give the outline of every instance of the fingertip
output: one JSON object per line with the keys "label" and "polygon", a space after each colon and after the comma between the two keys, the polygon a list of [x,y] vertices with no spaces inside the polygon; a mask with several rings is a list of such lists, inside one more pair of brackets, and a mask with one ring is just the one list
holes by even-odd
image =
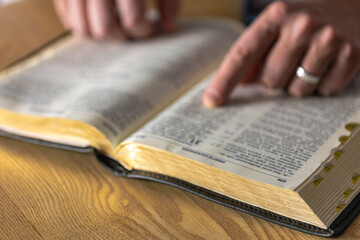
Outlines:
{"label": "fingertip", "polygon": [[74,26],[71,29],[72,33],[76,36],[80,38],[87,38],[89,37],[89,33],[86,27],[82,27]]}
{"label": "fingertip", "polygon": [[97,40],[104,40],[104,39],[108,40],[121,41],[125,41],[126,39],[126,35],[122,32],[120,28],[113,28],[108,31],[102,32],[92,32],[92,37]]}
{"label": "fingertip", "polygon": [[111,32],[110,39],[121,41],[126,41],[127,39],[127,37],[120,28],[116,28]]}
{"label": "fingertip", "polygon": [[90,32],[89,33],[88,23],[86,15],[86,5],[85,0],[77,1],[68,1],[68,19],[67,17],[69,28],[71,29],[72,33],[78,37],[85,38],[89,36]]}
{"label": "fingertip", "polygon": [[329,97],[333,95],[335,95],[342,90],[342,88],[334,89],[328,84],[329,85],[324,84],[319,87],[318,91],[321,95],[325,97]]}
{"label": "fingertip", "polygon": [[304,97],[311,95],[315,90],[316,89],[316,85],[308,83],[305,81],[296,77],[294,78],[293,78],[288,88],[288,92],[293,96],[301,98]]}
{"label": "fingertip", "polygon": [[77,37],[80,38],[88,38],[89,36],[89,34],[87,30],[85,29],[81,29],[72,27],[71,29],[70,27],[70,30],[72,33],[73,34]]}
{"label": "fingertip", "polygon": [[148,21],[146,19],[142,19],[140,20],[134,21],[130,21],[126,23],[125,23],[124,27],[126,31],[127,34],[131,37],[138,39],[145,38],[150,36],[154,33],[155,29],[153,25]]}
{"label": "fingertip", "polygon": [[302,98],[308,95],[306,93],[302,91],[297,88],[289,88],[289,91],[288,91],[290,94],[291,95],[298,98]]}
{"label": "fingertip", "polygon": [[321,83],[318,88],[318,91],[322,96],[327,97],[334,95],[335,95],[343,90],[343,89],[347,85],[342,82],[338,82],[339,80],[337,79],[341,79],[344,80],[345,83],[349,81],[345,78],[335,78],[335,81],[331,81],[326,75]]}
{"label": "fingertip", "polygon": [[155,30],[154,26],[146,16],[146,4],[145,0],[117,0],[117,7],[119,12],[120,22],[125,34],[129,37],[133,39],[140,39],[149,37],[154,34]]}
{"label": "fingertip", "polygon": [[202,102],[204,106],[205,107],[209,109],[212,109],[217,107],[218,105],[217,103],[212,100],[212,99],[208,97],[204,94],[203,97]]}
{"label": "fingertip", "polygon": [[203,105],[207,108],[214,108],[222,104],[223,102],[223,101],[219,93],[214,89],[210,87],[208,89],[207,88],[203,94],[202,99],[202,101]]}
{"label": "fingertip", "polygon": [[163,22],[162,25],[162,30],[166,33],[173,33],[177,31],[178,29],[178,27],[175,21],[170,21],[166,22]]}
{"label": "fingertip", "polygon": [[155,29],[154,25],[147,20],[146,20],[142,23],[143,24],[137,27],[138,32],[134,34],[139,38],[144,38],[149,37],[153,35],[155,31]]}

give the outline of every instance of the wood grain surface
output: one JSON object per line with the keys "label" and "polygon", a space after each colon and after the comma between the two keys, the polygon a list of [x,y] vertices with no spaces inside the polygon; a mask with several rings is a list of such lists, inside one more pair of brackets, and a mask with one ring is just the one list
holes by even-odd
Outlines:
{"label": "wood grain surface", "polygon": [[[0,137],[0,239],[80,239],[231,239],[321,239],[316,237],[285,228],[211,202],[175,188],[162,184],[141,180],[123,179],[114,175],[105,169],[91,154],[77,153],[40,146]],[[359,217],[341,237],[341,239],[360,239],[359,229],[360,219]]]}
{"label": "wood grain surface", "polygon": [[[177,189],[162,184],[139,180],[123,179],[107,171],[91,154],[77,153],[40,146],[0,137],[0,239],[322,239],[310,235],[291,230],[219,205]],[[56,18],[52,7],[48,0],[29,0],[19,4],[0,9],[0,68],[25,55],[63,30]],[[339,239],[360,239],[360,218],[359,216]],[[203,1],[203,6],[207,7],[210,1]],[[196,11],[192,9],[188,15],[193,15]],[[196,1],[200,9],[200,1]]]}

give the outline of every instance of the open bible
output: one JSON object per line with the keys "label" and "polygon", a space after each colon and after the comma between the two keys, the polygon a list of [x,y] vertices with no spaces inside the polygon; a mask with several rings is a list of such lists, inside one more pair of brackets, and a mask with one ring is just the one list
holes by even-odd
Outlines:
{"label": "open bible", "polygon": [[295,229],[323,236],[333,236],[341,233],[356,215],[359,209],[360,165],[358,158],[360,151],[360,82],[355,80],[341,95],[327,98],[316,96],[300,99],[294,98],[279,90],[270,90],[255,84],[243,84],[236,88],[229,103],[216,109],[205,109],[201,103],[201,94],[226,52],[243,30],[242,26],[230,20],[208,19],[182,22],[178,33],[138,42],[119,43],[115,42],[97,42],[69,37],[62,38],[28,58],[1,72],[0,83],[0,133],[6,136],[76,151],[92,151],[106,167],[121,176],[148,179],[173,185],[211,200]]}

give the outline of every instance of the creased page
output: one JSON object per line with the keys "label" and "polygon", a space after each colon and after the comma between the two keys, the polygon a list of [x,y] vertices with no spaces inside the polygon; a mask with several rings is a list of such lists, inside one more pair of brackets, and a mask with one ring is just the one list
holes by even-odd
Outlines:
{"label": "creased page", "polygon": [[[205,109],[201,103],[201,94],[211,77],[177,102],[152,121],[126,140],[124,144],[133,142],[145,144],[183,156],[250,179],[276,186],[293,189],[310,175],[326,158],[337,142],[337,138],[332,137],[354,114],[360,110],[360,81],[354,82],[341,95],[327,98],[315,96],[300,99],[288,96],[280,91],[274,91],[255,85],[244,85],[236,89],[233,97],[234,101],[224,106],[214,109]],[[302,167],[307,171],[301,171]]]}
{"label": "creased page", "polygon": [[123,139],[199,80],[217,64],[240,33],[243,27],[231,20],[207,20],[195,20],[182,23],[178,33],[164,36],[143,41],[122,43],[118,42],[97,42],[73,39],[56,50],[53,55],[44,59],[35,65],[15,74],[11,74],[0,79],[0,107],[20,113],[48,117],[55,117],[72,119],[82,121],[93,125],[107,136],[114,147]]}

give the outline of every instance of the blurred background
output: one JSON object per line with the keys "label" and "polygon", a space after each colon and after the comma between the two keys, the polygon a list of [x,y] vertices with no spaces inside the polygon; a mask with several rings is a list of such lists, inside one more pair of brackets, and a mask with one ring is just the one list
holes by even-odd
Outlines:
{"label": "blurred background", "polygon": [[[238,18],[246,23],[250,23],[256,16],[260,12],[264,9],[264,7],[272,0],[182,0],[183,4],[181,11],[182,16],[200,16],[198,15],[226,16],[234,18]],[[0,6],[16,2],[21,0],[0,0]],[[28,0],[22,0],[24,1],[30,1]]]}
{"label": "blurred background", "polygon": [[[0,70],[10,65],[48,43],[59,36],[65,33],[65,31],[57,17],[52,4],[52,0],[0,0],[0,53],[2,57],[0,59]],[[183,18],[200,17],[206,16],[217,17],[225,17],[232,18],[245,23],[250,23],[256,16],[271,0],[181,0],[180,15]],[[157,1],[153,0],[149,4],[153,4]]]}
{"label": "blurred background", "polygon": [[18,0],[0,0],[0,5],[3,5],[11,3],[16,1]]}

